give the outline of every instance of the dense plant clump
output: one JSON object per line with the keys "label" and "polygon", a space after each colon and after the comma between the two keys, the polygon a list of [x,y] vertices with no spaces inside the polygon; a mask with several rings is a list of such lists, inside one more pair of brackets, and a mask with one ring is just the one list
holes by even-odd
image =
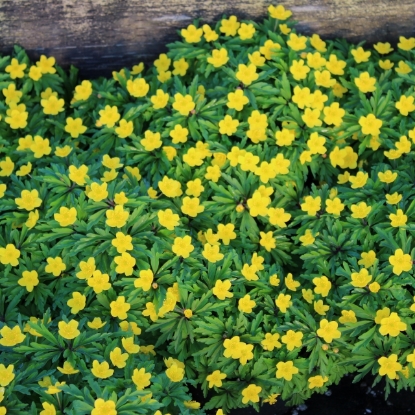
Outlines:
{"label": "dense plant clump", "polygon": [[[276,402],[278,396],[294,405],[338,382],[346,373],[355,373],[356,381],[370,372],[385,381],[386,390],[415,387],[414,280],[413,276],[415,197],[414,143],[415,139],[414,68],[415,38],[401,38],[396,46],[379,42],[372,48],[297,34],[290,13],[281,6],[269,6],[269,17],[260,23],[225,17],[214,26],[196,23],[181,30],[182,40],[174,43],[146,70],[142,64],[114,73],[114,78],[79,82],[74,68],[67,74],[45,55],[32,65],[22,48],[0,59],[0,225],[0,414],[82,415],[179,414],[228,413],[232,408]],[[188,387],[201,389],[207,401],[204,405],[193,400]]]}

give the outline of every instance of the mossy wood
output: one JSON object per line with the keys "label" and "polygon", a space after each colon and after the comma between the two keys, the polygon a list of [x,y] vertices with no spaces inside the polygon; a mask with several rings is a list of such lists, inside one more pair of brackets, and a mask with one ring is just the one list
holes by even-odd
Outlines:
{"label": "mossy wood", "polygon": [[[177,29],[191,23],[194,18],[201,18],[206,22],[216,21],[223,14],[234,14],[241,18],[261,18],[265,16],[270,0],[236,0],[232,1],[208,0],[81,0],[77,1],[61,0],[0,0],[0,52],[10,53],[13,43],[24,47],[32,58],[36,59],[42,54],[56,57],[58,63],[64,67],[72,64],[81,69],[81,75],[91,77],[110,74],[112,70],[131,66],[141,60],[150,61],[159,53],[166,50],[165,44],[178,39]],[[413,0],[285,0],[278,3],[292,10],[294,19],[299,20],[298,30],[304,34],[318,33],[324,38],[343,37],[356,43],[365,39],[369,42],[382,41],[396,41],[400,35],[411,36],[415,35],[415,9]]]}

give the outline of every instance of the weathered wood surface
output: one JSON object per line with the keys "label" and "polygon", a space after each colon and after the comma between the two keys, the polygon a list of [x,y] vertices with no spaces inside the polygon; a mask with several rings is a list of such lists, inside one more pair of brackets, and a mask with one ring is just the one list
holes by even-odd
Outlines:
{"label": "weathered wood surface", "polygon": [[[224,14],[234,14],[241,18],[262,19],[266,14],[270,0],[234,0],[230,1],[216,0],[0,0],[0,53],[9,53],[15,43],[23,46],[34,60],[42,54],[56,57],[58,63],[66,68],[70,64],[77,66],[85,78],[106,75],[125,66],[129,67],[141,61],[148,62],[166,49],[164,45],[178,38],[177,30],[191,23],[193,19],[199,17],[208,22],[216,21]],[[415,0],[283,0],[278,2],[293,11],[294,18],[299,21],[298,30],[304,34],[318,33],[324,38],[344,37],[353,42],[364,40],[371,42],[388,40],[395,43],[400,35],[415,36]]]}

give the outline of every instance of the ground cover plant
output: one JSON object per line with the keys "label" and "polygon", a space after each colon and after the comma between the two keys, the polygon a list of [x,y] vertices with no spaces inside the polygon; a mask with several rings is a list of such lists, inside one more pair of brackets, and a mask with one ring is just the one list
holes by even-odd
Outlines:
{"label": "ground cover plant", "polygon": [[[0,59],[0,414],[120,414],[226,414],[230,409],[282,400],[297,405],[353,372],[356,381],[371,373],[377,382],[385,378],[385,390],[415,387],[413,247],[415,178],[413,145],[415,141],[414,66],[415,38],[401,37],[396,45],[380,42],[370,47],[297,34],[289,11],[280,6],[269,6],[269,15],[263,22],[239,21],[234,15],[209,26],[198,21],[180,31],[181,37],[147,69],[141,64],[113,73],[113,79],[79,80],[74,67],[67,74],[46,55],[32,64],[21,47]],[[191,390],[201,389],[206,402],[193,401]]]}

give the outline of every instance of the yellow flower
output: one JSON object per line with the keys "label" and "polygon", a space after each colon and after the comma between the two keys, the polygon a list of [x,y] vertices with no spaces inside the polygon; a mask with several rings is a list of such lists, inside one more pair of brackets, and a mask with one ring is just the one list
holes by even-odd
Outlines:
{"label": "yellow flower", "polygon": [[279,379],[283,378],[288,381],[291,381],[293,376],[299,372],[298,368],[294,366],[294,365],[293,361],[288,361],[286,362],[280,362],[275,366],[277,367],[276,378]]}
{"label": "yellow flower", "polygon": [[42,199],[39,198],[39,192],[35,189],[34,189],[30,191],[28,190],[22,190],[20,198],[16,198],[15,201],[19,209],[24,209],[28,211],[31,211],[38,207],[42,204]]}
{"label": "yellow flower", "polygon": [[16,325],[12,329],[7,326],[3,326],[3,327],[0,331],[0,333],[2,337],[0,340],[0,345],[8,347],[12,347],[18,344],[23,342],[26,336],[21,332],[20,326]]}
{"label": "yellow flower", "polygon": [[299,51],[304,49],[308,46],[306,44],[307,40],[307,36],[299,36],[295,33],[291,33],[287,42],[287,44],[291,49],[295,51]]}
{"label": "yellow flower", "polygon": [[362,130],[363,134],[377,136],[380,134],[380,129],[382,126],[382,120],[378,119],[372,114],[368,114],[367,117],[363,116],[360,117],[359,122],[359,123],[362,128]]}
{"label": "yellow flower", "polygon": [[397,172],[393,172],[390,170],[388,170],[384,172],[379,172],[378,175],[379,179],[381,182],[389,184],[395,181],[398,176],[398,174]]}
{"label": "yellow flower", "polygon": [[139,274],[139,278],[137,278],[134,282],[134,286],[137,288],[142,288],[144,292],[145,291],[150,291],[154,276],[152,270],[140,270]]}
{"label": "yellow flower", "polygon": [[319,109],[314,109],[306,108],[304,113],[301,117],[307,127],[311,128],[322,125],[322,121],[319,118],[321,113]]}
{"label": "yellow flower", "polygon": [[275,6],[271,5],[268,7],[268,11],[271,17],[280,20],[287,20],[290,16],[291,18],[292,13],[290,10],[286,10],[283,5],[281,5]]}
{"label": "yellow flower", "polygon": [[379,62],[378,63],[381,69],[386,70],[392,69],[394,65],[395,64],[388,59],[386,60],[379,60]]}
{"label": "yellow flower", "polygon": [[219,36],[214,30],[213,31],[209,25],[206,24],[202,26],[204,33],[205,40],[208,42],[216,41],[218,38]]}
{"label": "yellow flower", "polygon": [[83,121],[82,118],[76,118],[68,117],[66,120],[66,124],[64,130],[71,135],[72,138],[77,138],[82,134],[86,132],[87,128],[87,127],[83,125]]}
{"label": "yellow flower", "polygon": [[390,53],[395,49],[391,48],[391,47],[390,43],[386,42],[387,43],[378,42],[378,43],[374,45],[374,49],[380,54],[388,54]]}
{"label": "yellow flower", "polygon": [[314,292],[317,294],[321,294],[323,298],[324,297],[327,297],[332,285],[331,283],[326,276],[322,276],[320,277],[316,277],[312,280],[314,285],[315,285]]}
{"label": "yellow flower", "polygon": [[380,366],[379,369],[379,376],[383,376],[387,375],[392,380],[397,378],[397,374],[396,372],[401,370],[402,369],[402,365],[396,361],[398,358],[396,354],[392,354],[388,357],[384,356],[378,359],[378,362]]}
{"label": "yellow flower", "polygon": [[150,99],[153,105],[153,108],[157,110],[157,109],[161,109],[166,107],[169,99],[169,94],[160,89],[156,90],[156,95],[153,95]]}
{"label": "yellow flower", "polygon": [[177,92],[174,96],[173,110],[174,109],[180,113],[180,115],[184,116],[188,116],[190,111],[191,111],[195,108],[195,104],[192,99],[191,95],[187,95],[183,96],[182,94],[178,93]]}
{"label": "yellow flower", "polygon": [[208,243],[204,244],[204,249],[202,252],[203,257],[209,261],[210,263],[214,263],[223,259],[224,256],[220,251],[219,245],[212,245]]}
{"label": "yellow flower", "polygon": [[302,345],[303,332],[296,332],[292,330],[288,330],[286,334],[281,338],[282,343],[286,344],[287,348],[287,350],[291,351],[295,349],[297,347],[301,347]]}
{"label": "yellow flower", "polygon": [[251,84],[258,79],[259,75],[256,72],[256,66],[251,63],[248,65],[240,64],[238,65],[238,69],[235,75],[237,79],[245,85],[247,86]]}
{"label": "yellow flower", "polygon": [[40,158],[51,153],[51,148],[49,144],[49,139],[44,139],[40,136],[36,135],[30,146],[30,150],[34,153],[34,157],[36,158]]}
{"label": "yellow flower", "polygon": [[280,50],[281,49],[281,45],[277,43],[275,43],[270,39],[269,39],[265,41],[264,45],[260,47],[260,52],[267,60],[271,60],[275,54],[276,50]]}
{"label": "yellow flower", "polygon": [[275,348],[281,348],[282,346],[280,342],[278,341],[280,336],[278,333],[273,334],[269,333],[266,333],[265,336],[264,340],[261,341],[261,345],[263,346],[264,350],[271,351]]}
{"label": "yellow flower", "polygon": [[415,111],[414,99],[413,95],[408,97],[404,95],[401,95],[400,99],[395,105],[395,107],[399,110],[400,114],[404,116],[408,116],[409,113]]}
{"label": "yellow flower", "polygon": [[38,273],[35,271],[23,271],[22,276],[23,277],[18,280],[18,283],[20,286],[25,287],[28,292],[32,292],[35,286],[39,285]]}
{"label": "yellow flower", "polygon": [[415,39],[414,37],[408,38],[403,37],[405,36],[400,36],[399,39],[398,48],[405,51],[409,51],[415,48]]}
{"label": "yellow flower", "polygon": [[314,301],[314,309],[318,315],[325,315],[327,311],[328,311],[330,307],[329,306],[324,304],[322,300],[317,300],[319,301]]}
{"label": "yellow flower", "polygon": [[[277,401],[278,396],[280,396],[281,395],[277,393],[269,395],[265,400],[264,398],[263,403],[269,403],[269,405],[272,405],[276,403]],[[219,415],[218,413],[215,415]],[[223,414],[224,413],[220,414],[223,415]]]}
{"label": "yellow flower", "polygon": [[133,246],[131,242],[132,241],[132,237],[128,235],[126,235],[121,232],[117,232],[116,234],[116,238],[112,239],[111,244],[115,247],[116,247],[118,253],[122,253],[133,249]]}
{"label": "yellow flower", "polygon": [[88,327],[89,327],[92,329],[97,330],[103,327],[106,324],[105,320],[103,323],[100,317],[96,317],[91,321],[93,322],[87,322]]}
{"label": "yellow flower", "polygon": [[365,202],[360,202],[357,204],[352,204],[350,208],[352,212],[353,212],[351,216],[354,218],[358,219],[362,219],[367,217],[371,210],[371,206],[367,206]]}
{"label": "yellow flower", "polygon": [[[43,402],[42,404],[43,410],[38,414],[41,415],[56,415],[56,409],[54,405],[46,402]],[[40,68],[39,69],[40,71]]]}
{"label": "yellow flower", "polygon": [[132,307],[129,303],[125,301],[125,297],[123,296],[118,296],[116,300],[111,302],[110,304],[111,312],[111,316],[113,317],[117,317],[121,320],[125,320],[127,317],[127,311]]}
{"label": "yellow flower", "polygon": [[384,336],[389,335],[392,337],[397,337],[401,331],[406,331],[407,325],[402,322],[400,318],[396,312],[392,312],[390,315],[384,318],[380,321],[381,326],[379,329],[380,334]]}
{"label": "yellow flower", "polygon": [[128,80],[126,84],[127,89],[131,96],[138,98],[146,96],[149,90],[149,86],[145,79],[141,78],[138,78],[133,81],[134,80]]}
{"label": "yellow flower", "polygon": [[224,48],[220,48],[222,49],[213,49],[212,52],[212,56],[211,56],[207,58],[207,62],[211,64],[216,68],[218,68],[224,65],[228,62],[229,58],[227,50]]}
{"label": "yellow flower", "polygon": [[330,106],[324,107],[324,122],[328,125],[333,125],[337,127],[341,125],[343,121],[343,118],[346,113],[345,109],[340,108],[339,103],[334,102]]}
{"label": "yellow flower", "polygon": [[16,172],[16,176],[18,176],[22,177],[27,175],[30,174],[30,173],[32,169],[32,163],[30,162],[28,162],[27,165],[22,165],[18,171]]}
{"label": "yellow flower", "polygon": [[184,401],[183,403],[186,408],[193,409],[199,409],[200,407],[200,403],[196,401]]}
{"label": "yellow flower", "polygon": [[412,72],[412,70],[410,66],[405,62],[403,61],[399,61],[398,67],[396,68],[395,69],[396,72],[400,74],[407,74],[411,72]]}
{"label": "yellow flower", "polygon": [[210,382],[209,383],[208,387],[211,388],[215,386],[216,387],[222,387],[222,380],[226,378],[227,376],[224,372],[223,374],[220,370],[216,370],[206,377],[206,381]]}
{"label": "yellow flower", "polygon": [[262,390],[262,387],[258,386],[254,384],[251,384],[242,390],[242,404],[246,404],[250,402],[256,403],[259,402],[259,394]]}
{"label": "yellow flower", "polygon": [[87,194],[88,198],[89,198],[96,202],[99,202],[103,200],[108,197],[107,184],[107,183],[100,184],[96,182],[94,182],[90,185],[90,189]]}
{"label": "yellow flower", "polygon": [[79,373],[79,370],[74,369],[74,367],[67,361],[65,361],[63,365],[63,367],[57,367],[58,370],[62,373],[67,375]]}
{"label": "yellow flower", "polygon": [[70,166],[69,167],[69,178],[75,183],[80,186],[82,186],[86,184],[86,178],[88,178],[87,173],[89,168],[85,165],[81,165],[78,169],[76,166],[72,165]]}
{"label": "yellow flower", "polygon": [[126,353],[122,353],[121,349],[119,347],[115,347],[110,353],[110,357],[111,363],[115,366],[119,368],[123,368],[126,366],[126,362],[130,354]]}
{"label": "yellow flower", "polygon": [[245,313],[252,313],[253,308],[257,305],[256,304],[255,301],[251,300],[250,295],[246,294],[243,298],[239,299],[238,304],[238,310]]}
{"label": "yellow flower", "polygon": [[275,301],[276,306],[281,310],[281,312],[285,313],[287,310],[292,304],[291,300],[291,296],[280,293],[276,300]]}
{"label": "yellow flower", "polygon": [[407,272],[411,270],[412,268],[412,260],[411,255],[407,254],[404,254],[402,249],[396,249],[394,255],[389,256],[389,262],[393,267],[393,273],[399,276],[402,272]]}
{"label": "yellow flower", "polygon": [[55,150],[55,155],[59,157],[66,157],[71,153],[72,149],[69,145],[67,145],[63,147],[59,147],[57,146]]}
{"label": "yellow flower", "polygon": [[310,137],[307,141],[307,145],[310,150],[311,155],[312,154],[325,154],[327,150],[325,146],[324,145],[326,141],[325,137],[321,136],[319,136],[317,132],[315,132],[310,135]]}
{"label": "yellow flower", "polygon": [[[299,238],[299,239],[302,243],[303,246],[306,246],[314,243],[315,239],[315,238],[313,235],[311,230],[309,229],[307,229],[304,235]],[[319,233],[318,233],[314,236],[318,236]]]}
{"label": "yellow flower", "polygon": [[341,333],[338,329],[337,331],[338,323],[334,321],[330,322],[326,319],[322,319],[320,322],[320,327],[317,331],[317,335],[322,338],[323,338],[326,343],[330,343],[335,339],[337,339],[341,337]]}
{"label": "yellow flower", "polygon": [[51,273],[56,277],[60,275],[66,268],[66,266],[63,262],[61,257],[57,257],[53,258],[48,256],[47,261],[48,265],[45,267],[45,271],[49,273]]}
{"label": "yellow flower", "polygon": [[375,322],[377,324],[381,324],[381,323],[384,318],[389,317],[390,313],[390,309],[386,307],[382,309],[377,311],[376,313]]}
{"label": "yellow flower", "polygon": [[67,301],[67,305],[72,308],[71,309],[71,314],[76,314],[80,311],[84,309],[86,305],[86,296],[82,294],[79,292],[73,292],[72,294],[72,298]]}
{"label": "yellow flower", "polygon": [[160,137],[161,137],[160,133],[158,132],[153,133],[152,131],[148,130],[144,133],[145,138],[141,139],[140,143],[144,148],[147,151],[152,151],[161,147],[163,143],[162,142]]}
{"label": "yellow flower", "polygon": [[65,382],[57,382],[53,385],[51,384],[47,386],[45,386],[49,388],[44,392],[51,395],[54,395],[61,392],[62,391],[58,388],[61,386],[65,385],[67,383]]}
{"label": "yellow flower", "polygon": [[181,34],[187,43],[196,43],[200,42],[203,35],[203,29],[201,28],[197,28],[193,25],[189,25],[186,29],[181,29]]}
{"label": "yellow flower", "polygon": [[310,69],[307,65],[304,65],[304,61],[305,60],[302,59],[298,60],[293,60],[292,64],[290,68],[290,72],[295,80],[298,81],[305,79]]}
{"label": "yellow flower", "polygon": [[173,75],[175,75],[184,76],[186,73],[189,67],[189,64],[186,62],[185,58],[182,58],[178,60],[173,62],[173,65],[175,69],[173,71]]}
{"label": "yellow flower", "polygon": [[93,364],[91,371],[94,376],[101,379],[105,379],[110,377],[114,374],[114,370],[109,368],[109,364],[105,361],[101,363],[97,362],[99,361],[94,359]]}
{"label": "yellow flower", "polygon": [[106,105],[104,109],[99,111],[100,118],[98,120],[100,124],[109,127],[107,128],[111,128],[115,126],[116,122],[118,122],[120,118],[120,114],[119,114],[117,106],[114,106]]}
{"label": "yellow flower", "polygon": [[292,291],[296,291],[296,289],[300,286],[300,282],[296,281],[294,281],[292,273],[288,273],[284,281],[287,288]]}
{"label": "yellow flower", "polygon": [[366,62],[368,61],[371,54],[371,52],[369,51],[364,51],[362,47],[358,47],[360,48],[350,50],[352,55],[353,55],[355,62],[359,64],[359,63]]}
{"label": "yellow flower", "polygon": [[144,368],[139,368],[141,369],[134,369],[132,380],[136,386],[138,390],[142,390],[151,384],[150,380],[151,378],[151,373],[147,373]]}
{"label": "yellow flower", "polygon": [[391,220],[391,225],[392,227],[396,227],[405,226],[407,222],[408,218],[403,212],[402,209],[398,209],[396,213],[397,214],[390,214],[389,217]]}
{"label": "yellow flower", "polygon": [[240,26],[240,24],[237,20],[236,16],[233,15],[228,18],[230,19],[222,19],[220,29],[219,27],[220,32],[224,33],[225,36],[235,36]]}
{"label": "yellow flower", "polygon": [[123,252],[120,256],[115,256],[114,261],[117,265],[114,271],[118,274],[124,274],[127,276],[129,276],[133,274],[133,269],[136,264],[136,259],[127,252]]}
{"label": "yellow flower", "polygon": [[326,63],[326,68],[334,75],[344,75],[344,69],[346,66],[346,62],[344,61],[338,60],[337,56],[333,54],[330,54],[329,59]]}
{"label": "yellow flower", "polygon": [[369,289],[372,293],[377,293],[381,288],[380,284],[378,282],[374,282],[368,285]]}
{"label": "yellow flower", "polygon": [[187,258],[191,255],[189,254],[194,250],[194,246],[191,243],[191,238],[188,234],[182,238],[180,237],[176,237],[174,241],[174,243],[172,247],[172,252],[176,254],[178,256],[182,256],[183,258]]}
{"label": "yellow flower", "polygon": [[305,212],[309,215],[312,216],[316,216],[317,212],[321,209],[321,198],[322,197],[318,196],[314,198],[311,196],[306,196],[305,199],[304,203],[301,204],[301,210]]}
{"label": "yellow flower", "polygon": [[70,340],[75,338],[80,335],[80,331],[78,329],[79,322],[75,321],[76,320],[72,320],[67,323],[61,320],[58,324],[58,328],[59,328],[58,332],[60,336],[66,339]]}
{"label": "yellow flower", "polygon": [[238,89],[234,92],[230,92],[227,97],[228,99],[227,105],[229,109],[234,109],[237,111],[241,111],[246,104],[248,104],[249,100],[242,89]]}
{"label": "yellow flower", "polygon": [[44,114],[49,115],[56,115],[63,111],[64,111],[64,103],[65,103],[63,99],[59,99],[54,95],[53,95],[46,99],[41,99],[41,105],[43,109]]}
{"label": "yellow flower", "polygon": [[220,300],[225,300],[225,298],[231,298],[233,297],[233,293],[229,292],[229,291],[231,287],[231,281],[227,280],[223,281],[219,280],[217,280],[213,289],[212,290],[213,294]]}
{"label": "yellow flower", "polygon": [[182,195],[181,184],[178,180],[171,179],[166,176],[164,176],[162,180],[158,183],[158,186],[162,193],[166,196],[171,198],[175,197],[179,197]]}
{"label": "yellow flower", "polygon": [[27,66],[28,65],[24,63],[20,64],[18,60],[16,58],[12,58],[11,63],[10,65],[6,66],[5,71],[5,72],[9,73],[11,78],[14,79],[19,78],[23,78],[24,76],[24,70]]}
{"label": "yellow flower", "polygon": [[174,364],[170,366],[165,372],[170,381],[175,382],[180,382],[184,377],[185,373],[184,369],[180,367],[176,364]]}
{"label": "yellow flower", "polygon": [[0,248],[0,262],[4,265],[9,265],[9,264],[14,267],[19,265],[19,263],[18,258],[20,258],[20,250],[17,249],[14,244],[7,244],[5,248]]}
{"label": "yellow flower", "polygon": [[273,235],[273,233],[274,232],[270,231],[266,233],[264,232],[260,232],[260,236],[261,238],[259,242],[261,246],[262,246],[269,252],[276,247],[276,240]]}
{"label": "yellow flower", "polygon": [[316,375],[318,376],[311,377],[308,379],[309,385],[308,384],[309,389],[318,388],[322,387],[328,380],[328,378],[327,376],[323,377],[320,375]]}
{"label": "yellow flower", "polygon": [[356,316],[354,311],[350,310],[342,310],[342,315],[339,319],[339,322],[343,324],[348,323],[356,323],[357,321]]}
{"label": "yellow flower", "polygon": [[183,198],[183,203],[181,207],[181,210],[184,214],[194,218],[195,217],[200,213],[202,213],[205,209],[203,205],[200,205],[200,199],[198,198],[192,198],[187,196]]}
{"label": "yellow flower", "polygon": [[13,102],[18,103],[20,100],[24,92],[16,90],[16,86],[15,83],[10,83],[7,88],[2,89],[2,92],[6,99],[5,101],[8,106],[11,102]]}
{"label": "yellow flower", "polygon": [[8,365],[7,368],[4,364],[0,364],[0,386],[3,387],[8,386],[13,380],[15,378],[15,374],[13,373],[14,369],[14,365]]}
{"label": "yellow flower", "polygon": [[85,80],[83,81],[82,81],[81,85],[76,86],[75,89],[74,97],[75,101],[79,101],[86,100],[89,98],[92,93],[92,83],[89,81]]}
{"label": "yellow flower", "polygon": [[116,405],[115,402],[111,401],[112,400],[105,401],[101,398],[98,398],[94,403],[94,409],[92,410],[91,415],[117,415]]}
{"label": "yellow flower", "polygon": [[183,312],[184,316],[188,319],[190,319],[193,315],[193,311],[190,309],[185,309]]}
{"label": "yellow flower", "polygon": [[352,282],[351,283],[354,287],[361,288],[366,287],[371,280],[372,280],[372,276],[370,275],[369,274],[367,269],[366,268],[362,268],[358,273],[355,272],[351,274],[351,278]]}
{"label": "yellow flower", "polygon": [[129,216],[129,212],[124,210],[122,205],[116,205],[114,209],[112,210],[107,210],[106,213],[106,224],[110,227],[123,228],[121,227],[125,226],[128,220]]}
{"label": "yellow flower", "polygon": [[326,212],[335,215],[340,215],[340,214],[344,209],[345,205],[342,203],[341,202],[340,198],[337,197],[332,200],[327,199],[326,202]]}

